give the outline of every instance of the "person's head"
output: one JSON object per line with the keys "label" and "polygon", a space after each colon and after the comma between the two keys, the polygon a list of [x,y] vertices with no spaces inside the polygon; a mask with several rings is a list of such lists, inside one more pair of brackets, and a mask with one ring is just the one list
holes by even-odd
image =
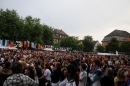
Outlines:
{"label": "person's head", "polygon": [[85,63],[82,63],[81,65],[81,69],[84,70],[86,70],[87,67]]}
{"label": "person's head", "polygon": [[77,70],[76,71],[76,67],[72,64],[68,65],[65,69],[64,74],[67,78],[68,77],[74,78],[75,75]]}
{"label": "person's head", "polygon": [[61,66],[60,62],[56,62],[55,66],[58,70],[59,68],[60,70]]}
{"label": "person's head", "polygon": [[118,68],[120,68],[120,62],[118,61],[115,62],[115,67]]}
{"label": "person's head", "polygon": [[107,60],[103,60],[102,63],[103,65],[107,65],[107,63],[108,65]]}
{"label": "person's head", "polygon": [[14,74],[17,74],[22,72],[22,64],[19,62],[14,62],[12,65],[12,70]]}
{"label": "person's head", "polygon": [[27,65],[25,61],[21,61],[22,69],[24,69],[28,66]]}
{"label": "person's head", "polygon": [[32,66],[28,66],[25,70],[24,74],[29,76],[30,78],[34,79],[35,74],[34,69]]}
{"label": "person's head", "polygon": [[117,77],[120,79],[124,79],[126,77],[124,76],[125,70],[121,68],[118,70]]}
{"label": "person's head", "polygon": [[100,67],[100,65],[101,65],[99,60],[97,59],[96,58],[93,62],[93,66],[96,67]]}
{"label": "person's head", "polygon": [[7,62],[6,60],[4,68],[5,67],[6,68],[10,68],[11,64],[8,60]]}
{"label": "person's head", "polygon": [[114,77],[113,74],[114,73],[112,68],[108,68],[107,72],[107,76],[108,76],[112,78]]}
{"label": "person's head", "polygon": [[77,62],[73,60],[74,61],[70,61],[70,64],[73,64],[76,68],[77,66]]}

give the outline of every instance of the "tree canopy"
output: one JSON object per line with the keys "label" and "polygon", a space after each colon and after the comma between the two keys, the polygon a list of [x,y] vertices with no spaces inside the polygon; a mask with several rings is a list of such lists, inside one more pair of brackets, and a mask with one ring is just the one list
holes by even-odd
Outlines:
{"label": "tree canopy", "polygon": [[100,52],[104,52],[104,46],[103,48],[102,44],[98,44],[97,47],[97,51]]}
{"label": "tree canopy", "polygon": [[127,41],[123,42],[120,46],[120,51],[123,52],[130,52],[130,41]]}
{"label": "tree canopy", "polygon": [[3,39],[7,39],[17,41],[28,41],[26,40],[30,41],[43,44],[43,43],[46,44],[53,44],[53,31],[52,27],[48,26],[44,24],[40,24],[40,19],[38,18],[34,18],[30,16],[28,16],[24,18],[20,17],[16,11],[15,10],[11,10],[7,9],[5,11],[2,9],[0,9],[0,33],[1,31],[0,38]]}
{"label": "tree canopy", "polygon": [[109,52],[114,52],[119,51],[119,42],[116,38],[112,38],[106,47],[106,51]]}
{"label": "tree canopy", "polygon": [[83,50],[87,52],[92,52],[94,47],[94,44],[92,36],[85,36],[83,41],[84,49]]}
{"label": "tree canopy", "polygon": [[78,47],[78,40],[72,37],[67,37],[63,39],[60,41],[60,46],[63,47],[70,47],[74,50],[76,50]]}

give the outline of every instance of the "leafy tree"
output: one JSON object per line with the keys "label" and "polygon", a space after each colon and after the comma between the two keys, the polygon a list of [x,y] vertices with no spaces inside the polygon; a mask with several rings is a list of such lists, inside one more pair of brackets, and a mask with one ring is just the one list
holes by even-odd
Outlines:
{"label": "leafy tree", "polygon": [[119,42],[116,38],[112,38],[106,47],[106,51],[109,52],[114,52],[119,51]]}
{"label": "leafy tree", "polygon": [[97,51],[100,52],[104,52],[104,46],[103,48],[102,44],[98,44],[97,47]]}
{"label": "leafy tree", "polygon": [[0,9],[0,29],[1,35],[0,33],[0,38],[14,40],[18,40],[18,39],[20,35],[19,33],[21,32],[22,26],[21,28],[22,23],[20,17],[19,16],[15,10],[10,10],[6,9],[5,11],[2,9]]}
{"label": "leafy tree", "polygon": [[83,44],[79,44],[78,46],[78,50],[81,51],[83,51],[84,45]]}
{"label": "leafy tree", "polygon": [[123,42],[120,46],[120,51],[124,52],[128,52],[126,53],[130,52],[130,41],[127,41]]}
{"label": "leafy tree", "polygon": [[24,21],[24,25],[25,24],[23,33],[24,33],[23,39],[25,40],[29,40],[37,43],[43,43],[42,37],[43,31],[42,25],[40,23],[40,19],[36,18],[32,18],[31,16],[27,16]]}
{"label": "leafy tree", "polygon": [[77,50],[78,46],[78,42],[75,38],[71,37],[67,37],[63,39],[60,41],[60,46],[63,47],[70,47],[74,50]]}
{"label": "leafy tree", "polygon": [[44,24],[43,25],[43,34],[42,35],[44,44],[53,45],[54,38],[53,37],[54,33],[53,28],[48,26]]}
{"label": "leafy tree", "polygon": [[92,52],[94,47],[94,44],[92,36],[85,36],[83,41],[84,49],[83,50],[87,52]]}

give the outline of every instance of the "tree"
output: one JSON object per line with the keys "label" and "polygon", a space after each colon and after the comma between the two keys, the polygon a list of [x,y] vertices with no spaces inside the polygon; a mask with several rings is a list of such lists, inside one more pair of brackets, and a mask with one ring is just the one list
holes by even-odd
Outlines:
{"label": "tree", "polygon": [[52,27],[46,26],[48,25],[43,24],[43,34],[42,35],[44,44],[51,45],[53,45],[54,37],[53,39],[54,32]]}
{"label": "tree", "polygon": [[106,51],[109,52],[114,52],[119,51],[119,42],[116,38],[112,38],[106,47]]}
{"label": "tree", "polygon": [[23,26],[22,21],[19,16],[15,10],[10,10],[6,9],[5,11],[2,9],[0,9],[0,29],[1,35],[0,33],[0,38],[14,40],[18,40],[19,37],[21,33],[20,33],[22,29],[21,25],[22,27],[22,24]]}
{"label": "tree", "polygon": [[43,28],[41,27],[43,27],[40,23],[40,19],[36,18],[32,18],[31,16],[27,16],[24,20],[24,25],[25,23],[23,33],[24,33],[23,38],[24,40],[28,40],[34,42],[43,44],[42,36],[43,32]]}
{"label": "tree", "polygon": [[104,46],[103,48],[102,44],[98,44],[97,47],[97,51],[100,52],[104,52]]}
{"label": "tree", "polygon": [[120,51],[123,52],[128,52],[126,53],[130,52],[130,41],[127,41],[123,42],[120,46]]}
{"label": "tree", "polygon": [[86,52],[92,52],[94,47],[94,44],[92,36],[85,36],[83,41],[84,49],[82,49]]}
{"label": "tree", "polygon": [[82,44],[78,44],[78,49],[79,51],[83,51],[84,45]]}
{"label": "tree", "polygon": [[67,37],[63,39],[60,41],[60,46],[63,47],[70,47],[74,50],[77,50],[78,46],[78,40],[74,39],[76,38],[71,37]]}

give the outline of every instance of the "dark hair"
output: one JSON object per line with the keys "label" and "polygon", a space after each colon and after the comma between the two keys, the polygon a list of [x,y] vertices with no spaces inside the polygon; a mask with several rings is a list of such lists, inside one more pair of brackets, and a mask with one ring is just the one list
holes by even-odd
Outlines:
{"label": "dark hair", "polygon": [[13,73],[17,73],[15,74],[20,73],[22,72],[22,64],[19,62],[14,62],[12,65],[12,69]]}
{"label": "dark hair", "polygon": [[86,70],[87,67],[86,64],[82,63],[84,64],[81,64],[82,69],[85,70]]}
{"label": "dark hair", "polygon": [[11,64],[9,61],[6,61],[5,64],[5,68],[10,68]]}
{"label": "dark hair", "polygon": [[97,59],[95,59],[94,62],[96,65],[100,67],[101,65],[99,60]]}
{"label": "dark hair", "polygon": [[31,66],[29,66],[25,69],[28,70],[29,70],[29,77],[33,79],[34,80],[35,79],[34,68]]}
{"label": "dark hair", "polygon": [[72,64],[71,64],[66,67],[69,73],[70,72],[71,73],[71,77],[73,77],[76,83],[76,86],[78,86],[79,82],[79,75],[76,73],[78,73],[76,67]]}
{"label": "dark hair", "polygon": [[75,66],[72,64],[71,64],[66,67],[69,73],[70,72],[71,73],[71,77],[75,77],[73,76],[75,75],[77,71]]}

